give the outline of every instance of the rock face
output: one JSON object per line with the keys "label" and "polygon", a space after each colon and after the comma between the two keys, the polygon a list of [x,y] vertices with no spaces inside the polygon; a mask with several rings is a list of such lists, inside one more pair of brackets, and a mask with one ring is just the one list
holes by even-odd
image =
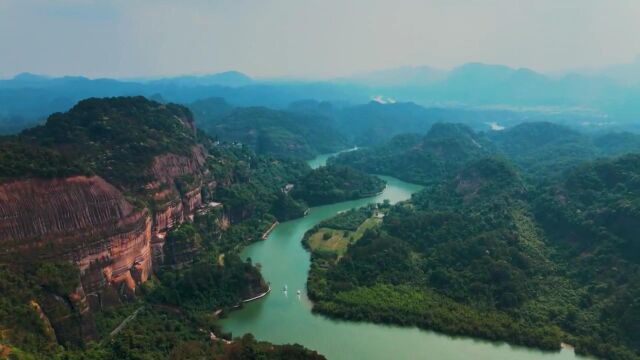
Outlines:
{"label": "rock face", "polygon": [[[127,200],[122,192],[98,176],[77,176],[60,179],[33,179],[19,180],[0,184],[0,257],[12,257],[15,261],[15,254],[24,254],[26,259],[68,259],[77,263],[83,275],[83,283],[86,292],[90,293],[106,284],[124,284],[131,289],[135,289],[135,284],[144,282],[149,276],[153,265],[152,246],[161,254],[164,236],[168,230],[190,218],[202,204],[201,189],[206,172],[202,171],[204,163],[204,150],[199,146],[193,146],[193,157],[178,156],[171,154],[156,157],[148,172],[155,178],[146,187],[154,201],[153,208],[136,208]],[[190,183],[184,184],[178,189],[178,179],[189,176]],[[154,260],[161,261],[161,255]]]}
{"label": "rock face", "polygon": [[[24,254],[26,260],[31,260],[35,257],[43,259],[67,259],[75,261],[83,272],[87,271],[93,263],[111,260],[104,268],[105,280],[110,281],[126,276],[121,274],[129,271],[132,264],[137,263],[142,270],[138,279],[143,282],[148,276],[151,264],[148,260],[151,223],[148,209],[136,209],[128,202],[120,191],[98,176],[76,176],[68,178],[44,180],[30,179],[0,184],[0,216],[3,220],[0,224],[0,247],[4,257]],[[88,283],[90,289],[94,284]]]}
{"label": "rock face", "polygon": [[152,193],[155,205],[153,209],[152,234],[152,253],[156,267],[161,264],[164,257],[163,247],[167,231],[188,219],[192,219],[197,209],[202,206],[202,189],[209,174],[204,168],[205,152],[201,146],[197,145],[192,147],[190,157],[168,154],[155,157],[148,173],[155,179],[144,187]]}
{"label": "rock face", "polygon": [[[66,113],[52,114],[45,124],[25,131],[0,147],[0,163],[12,172],[0,175],[0,263],[18,264],[26,268],[42,262],[63,260],[75,263],[79,270],[78,288],[68,295],[47,290],[40,300],[40,313],[48,317],[58,339],[65,343],[96,335],[91,313],[134,296],[136,287],[147,280],[164,259],[164,238],[169,230],[189,219],[203,206],[203,193],[208,194],[217,183],[210,175],[205,165],[206,151],[198,142],[191,112],[180,105],[155,103],[140,96],[83,100]],[[195,255],[185,251],[187,257]]]}
{"label": "rock face", "polygon": [[[197,209],[202,206],[202,186],[209,185],[208,174],[204,169],[205,153],[201,146],[193,146],[191,156],[180,156],[167,154],[155,157],[147,172],[153,180],[144,187],[151,206],[133,205],[122,192],[99,176],[79,176],[49,179],[25,179],[0,183],[0,260],[15,262],[41,260],[70,260],[78,265],[81,275],[81,286],[77,292],[68,295],[69,308],[81,314],[120,302],[124,298],[132,296],[137,285],[146,281],[155,267],[161,264],[163,257],[164,238],[167,231],[188,219],[192,219]],[[86,330],[81,336],[91,339],[95,333],[92,326],[82,326]],[[56,328],[55,320],[51,320]]]}

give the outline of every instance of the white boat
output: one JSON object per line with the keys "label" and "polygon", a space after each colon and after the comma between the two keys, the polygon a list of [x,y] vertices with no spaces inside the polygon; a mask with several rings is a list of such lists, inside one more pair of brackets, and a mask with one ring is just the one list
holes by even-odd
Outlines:
{"label": "white boat", "polygon": [[299,290],[297,290],[297,295],[300,295],[301,293],[301,291]]}
{"label": "white boat", "polygon": [[283,290],[285,292],[287,292],[288,289],[286,284],[285,283]]}

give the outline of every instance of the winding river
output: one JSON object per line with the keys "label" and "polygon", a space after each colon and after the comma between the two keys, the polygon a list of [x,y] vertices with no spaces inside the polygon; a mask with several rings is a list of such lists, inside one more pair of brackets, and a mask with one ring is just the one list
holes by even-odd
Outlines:
{"label": "winding river", "polygon": [[[420,186],[404,182],[394,178],[381,176],[388,184],[383,193],[375,197],[310,208],[308,216],[279,224],[270,234],[266,240],[251,245],[242,252],[242,258],[251,257],[254,263],[261,264],[264,278],[271,283],[273,291],[264,298],[245,304],[242,309],[230,313],[227,318],[220,321],[223,330],[232,332],[235,337],[250,332],[258,339],[280,344],[297,343],[318,351],[330,359],[421,359],[525,360],[534,359],[557,360],[578,359],[570,348],[551,353],[525,348],[462,337],[453,337],[415,328],[332,320],[311,312],[312,305],[306,296],[306,279],[310,264],[310,254],[301,246],[301,240],[305,232],[321,221],[330,217],[341,211],[388,199],[393,203],[410,198],[411,194],[420,190]],[[330,155],[321,155],[308,163],[313,167],[323,166]],[[286,283],[288,292],[282,290]]]}

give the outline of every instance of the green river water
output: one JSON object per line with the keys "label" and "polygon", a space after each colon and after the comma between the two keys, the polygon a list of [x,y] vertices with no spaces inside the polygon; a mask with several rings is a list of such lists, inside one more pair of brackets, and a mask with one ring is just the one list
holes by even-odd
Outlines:
{"label": "green river water", "polygon": [[[261,264],[263,277],[271,284],[272,290],[266,297],[246,304],[241,309],[229,313],[227,318],[220,321],[223,330],[232,332],[234,337],[252,332],[257,339],[279,344],[298,343],[323,354],[329,359],[432,359],[437,360],[460,359],[487,360],[525,360],[534,359],[557,360],[578,359],[570,349],[549,353],[527,348],[463,337],[452,337],[415,328],[332,320],[311,312],[312,305],[306,296],[306,281],[310,263],[309,253],[302,247],[301,240],[305,232],[321,221],[333,216],[341,211],[388,199],[393,203],[410,198],[411,194],[420,190],[420,186],[407,183],[391,177],[380,176],[388,183],[383,193],[374,197],[311,208],[308,216],[279,224],[265,240],[248,246],[241,254],[243,258],[250,257],[254,263]],[[313,167],[323,166],[330,155],[321,155],[308,163]],[[289,292],[282,291],[286,283]],[[297,290],[302,291],[298,297]]]}

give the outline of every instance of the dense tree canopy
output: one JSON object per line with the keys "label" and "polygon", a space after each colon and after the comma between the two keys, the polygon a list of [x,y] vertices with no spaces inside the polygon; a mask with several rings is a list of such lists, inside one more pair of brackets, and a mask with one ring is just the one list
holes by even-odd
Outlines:
{"label": "dense tree canopy", "polygon": [[[315,310],[329,315],[354,319],[417,325],[454,334],[465,334],[557,350],[561,341],[576,345],[577,351],[615,359],[634,359],[640,357],[640,345],[637,325],[640,321],[636,298],[640,287],[640,269],[637,230],[640,220],[639,202],[640,156],[630,155],[618,159],[598,161],[580,166],[556,181],[526,186],[513,166],[503,159],[485,158],[471,162],[449,179],[429,186],[410,201],[392,207],[381,226],[367,231],[360,240],[350,245],[345,255],[340,258],[314,252],[309,280],[309,293],[317,303]],[[326,223],[340,223],[351,217],[343,215]]]}
{"label": "dense tree canopy", "polygon": [[466,126],[459,124],[435,123],[426,136],[414,135],[399,135],[385,143],[368,149],[340,154],[332,163],[350,165],[363,171],[396,176],[404,180],[424,184],[430,184],[455,175],[467,161],[489,155],[505,157],[514,163],[522,172],[524,176],[538,181],[557,176],[585,161],[597,159],[598,157],[622,155],[631,152],[640,152],[640,135],[628,133],[610,133],[590,136],[557,124],[545,122],[533,122],[520,124],[502,131],[494,131],[490,133],[476,133]]}
{"label": "dense tree canopy", "polygon": [[[436,123],[426,135],[402,134],[379,146],[341,154],[326,167],[313,170],[299,159],[342,149],[348,142],[335,134],[325,106],[310,112],[296,108],[285,112],[261,108],[236,108],[217,99],[192,104],[195,114],[211,135],[195,132],[188,108],[136,98],[86,99],[66,113],[52,114],[45,124],[0,141],[0,180],[30,177],[58,177],[79,174],[98,174],[125,190],[138,191],[148,178],[142,170],[159,153],[188,154],[197,142],[207,147],[206,168],[218,186],[203,189],[203,197],[223,204],[174,229],[166,237],[164,266],[131,303],[96,314],[98,331],[103,338],[137,308],[140,318],[111,339],[81,351],[65,329],[52,329],[38,312],[39,303],[53,304],[54,316],[79,324],[83,319],[68,310],[78,306],[72,294],[79,284],[78,268],[67,262],[43,261],[27,266],[0,265],[0,340],[10,343],[16,356],[104,359],[211,358],[321,358],[298,345],[273,346],[246,336],[229,344],[211,341],[209,330],[219,334],[211,314],[214,309],[228,309],[267,288],[257,266],[237,255],[243,246],[258,239],[275,222],[303,216],[308,206],[371,196],[384,189],[384,182],[371,174],[388,174],[427,186],[408,202],[349,211],[317,225],[319,247],[310,246],[311,233],[304,238],[313,255],[308,287],[317,311],[336,317],[408,325],[556,350],[562,340],[575,345],[578,352],[618,359],[640,359],[640,242],[637,235],[640,224],[640,155],[599,160],[595,158],[640,150],[638,135],[623,133],[588,136],[551,123],[529,123],[491,134],[477,133],[464,125]],[[370,134],[374,143],[388,137],[386,119],[372,103],[359,114],[378,114],[370,131],[363,128],[365,115],[353,123],[361,140]],[[422,112],[406,105],[409,122],[420,132]],[[185,192],[194,179],[186,175],[176,180],[177,191]]]}
{"label": "dense tree canopy", "polygon": [[292,197],[303,200],[310,205],[314,206],[372,196],[382,191],[385,186],[385,182],[377,177],[354,169],[346,166],[326,166],[313,170],[300,179],[295,185],[292,191]]}
{"label": "dense tree canopy", "polygon": [[194,113],[198,126],[211,136],[221,141],[238,142],[248,145],[258,154],[275,156],[279,158],[290,157],[309,159],[319,154],[335,152],[347,148],[348,143],[344,136],[335,130],[330,119],[318,114],[303,114],[260,107],[234,108],[218,97],[198,101],[190,105]]}

